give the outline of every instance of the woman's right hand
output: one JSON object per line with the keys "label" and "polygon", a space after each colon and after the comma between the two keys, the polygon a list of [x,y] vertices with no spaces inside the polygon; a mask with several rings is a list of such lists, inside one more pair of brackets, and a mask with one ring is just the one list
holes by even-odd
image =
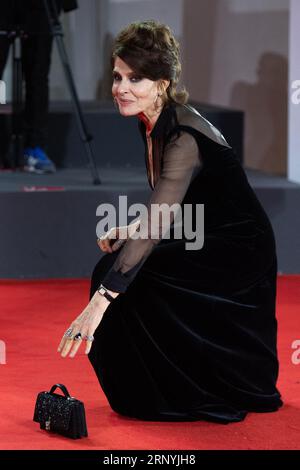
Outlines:
{"label": "woman's right hand", "polygon": [[127,240],[127,239],[131,237],[139,227],[141,221],[139,217],[133,221],[127,226],[114,227],[111,229],[104,235],[97,240],[97,244],[101,250],[107,253],[112,253],[118,250]]}
{"label": "woman's right hand", "polygon": [[97,240],[97,244],[102,251],[108,253],[112,253],[119,249],[126,241],[128,238],[128,226],[123,226],[121,227],[114,227],[107,232],[107,233]]}

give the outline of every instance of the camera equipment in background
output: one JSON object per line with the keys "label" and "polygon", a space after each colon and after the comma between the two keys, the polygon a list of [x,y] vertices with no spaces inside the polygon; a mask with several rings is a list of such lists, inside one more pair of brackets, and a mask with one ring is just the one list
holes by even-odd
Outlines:
{"label": "camera equipment in background", "polygon": [[[78,96],[63,39],[64,33],[60,21],[55,0],[43,0],[45,12],[50,28],[50,33],[56,41],[60,59],[73,104],[80,136],[85,147],[87,158],[93,181],[93,184],[97,185],[101,184],[91,144],[93,137],[88,131],[86,126]],[[13,167],[18,168],[23,160],[22,98],[22,40],[33,34],[46,34],[37,32],[24,30],[23,26],[17,25],[9,30],[1,30],[0,35],[5,36],[13,43],[12,103],[12,134],[13,156]]]}

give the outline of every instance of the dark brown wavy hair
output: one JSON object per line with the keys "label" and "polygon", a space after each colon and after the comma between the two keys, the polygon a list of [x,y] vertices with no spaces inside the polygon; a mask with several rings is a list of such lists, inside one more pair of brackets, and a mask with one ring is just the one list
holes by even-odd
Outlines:
{"label": "dark brown wavy hair", "polygon": [[132,70],[140,76],[154,81],[161,80],[170,80],[170,84],[165,92],[161,97],[164,103],[170,102],[184,104],[188,101],[189,94],[184,87],[178,92],[177,87],[181,71],[179,43],[175,38],[170,28],[166,25],[153,20],[146,20],[144,21],[137,21],[130,24],[121,31],[116,38],[113,46],[111,58],[111,66],[113,70],[115,60],[117,56],[123,60]]}

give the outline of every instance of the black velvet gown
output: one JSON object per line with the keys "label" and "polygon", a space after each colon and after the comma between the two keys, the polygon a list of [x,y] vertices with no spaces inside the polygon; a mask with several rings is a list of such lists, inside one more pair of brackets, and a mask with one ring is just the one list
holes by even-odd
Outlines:
{"label": "black velvet gown", "polygon": [[169,104],[164,107],[151,133],[153,156],[152,168],[148,156],[145,125],[140,121],[139,126],[146,147],[145,158],[149,181],[152,191],[149,205],[157,203],[178,204],[184,215],[187,211],[185,204],[191,204],[194,231],[196,227],[196,205],[204,203],[204,245],[199,249],[186,249],[186,243],[192,241],[184,235],[180,240],[174,233],[175,220],[171,218],[167,238],[165,229],[149,215],[148,222],[154,227],[155,239],[131,238],[116,252],[102,256],[94,270],[91,283],[91,297],[100,284],[121,293],[108,307],[96,332],[89,358],[112,409],[119,414],[144,420],[169,421],[208,420],[223,423],[242,421],[248,412],[269,412],[277,410],[282,404],[276,385],[278,366],[276,339],[277,327],[275,312],[277,265],[274,235],[268,218],[252,189],[234,151],[217,129],[189,105]]}

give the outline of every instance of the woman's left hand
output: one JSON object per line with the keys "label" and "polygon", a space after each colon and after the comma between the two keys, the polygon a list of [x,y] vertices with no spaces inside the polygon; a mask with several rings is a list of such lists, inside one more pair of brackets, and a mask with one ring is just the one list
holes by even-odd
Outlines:
{"label": "woman's left hand", "polygon": [[75,356],[83,340],[86,343],[85,354],[88,354],[91,348],[94,337],[93,336],[95,331],[99,325],[106,310],[110,302],[96,291],[89,303],[83,311],[72,323],[65,333],[59,345],[58,350],[63,358],[68,355],[72,358]]}

